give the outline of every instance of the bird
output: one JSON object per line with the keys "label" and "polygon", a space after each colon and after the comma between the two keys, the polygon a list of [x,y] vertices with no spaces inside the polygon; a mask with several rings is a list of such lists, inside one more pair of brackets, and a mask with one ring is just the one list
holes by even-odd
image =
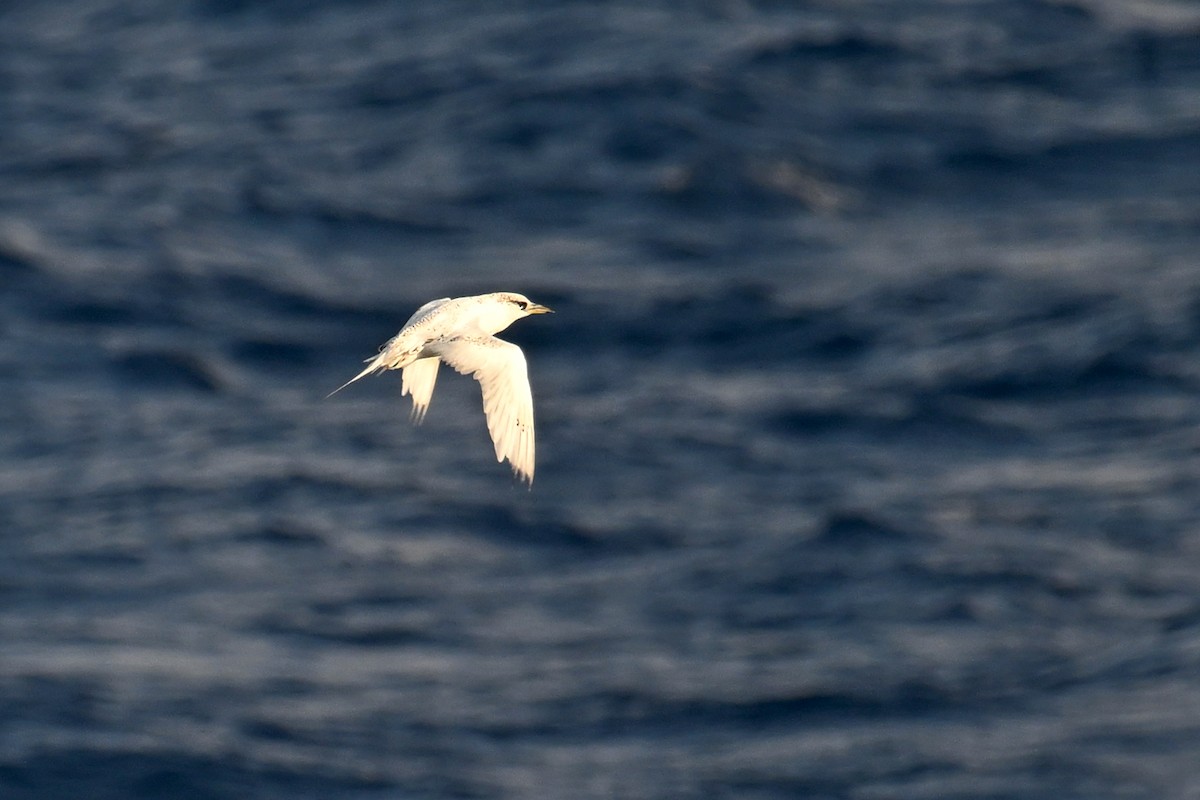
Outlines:
{"label": "bird", "polygon": [[484,414],[498,463],[507,459],[517,479],[532,487],[535,465],[535,438],[532,397],[524,353],[519,346],[493,336],[519,319],[536,314],[553,313],[551,309],[515,292],[495,292],[481,295],[435,299],[420,306],[395,336],[382,345],[377,356],[366,359],[367,368],[330,393],[329,397],[366,376],[384,370],[402,369],[402,396],[412,395],[411,421],[419,426],[428,411],[440,364],[444,362],[460,374],[471,375],[481,386]]}

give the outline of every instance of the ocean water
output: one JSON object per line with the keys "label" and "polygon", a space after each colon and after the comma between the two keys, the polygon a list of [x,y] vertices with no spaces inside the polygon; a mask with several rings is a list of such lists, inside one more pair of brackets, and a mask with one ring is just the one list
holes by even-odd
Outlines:
{"label": "ocean water", "polygon": [[[0,8],[0,639],[0,797],[4,800],[588,798],[1200,798],[1200,8],[1183,0],[831,2],[310,2],[65,0]],[[530,492],[493,459],[474,382],[445,371],[424,425],[412,428],[396,373],[365,380],[327,399],[427,299],[496,290],[521,291],[559,312],[518,322],[503,335],[526,350],[535,397],[539,464]]]}

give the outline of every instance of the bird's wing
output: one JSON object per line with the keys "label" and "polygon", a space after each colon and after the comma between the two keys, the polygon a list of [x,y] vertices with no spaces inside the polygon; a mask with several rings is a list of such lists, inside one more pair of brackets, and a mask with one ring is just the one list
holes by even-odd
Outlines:
{"label": "bird's wing", "polygon": [[438,372],[440,361],[438,357],[428,357],[417,360],[402,369],[402,396],[412,394],[413,406],[410,417],[412,423],[420,425],[427,411],[434,388]]}
{"label": "bird's wing", "polygon": [[414,324],[424,317],[434,309],[451,300],[451,298],[440,298],[428,302],[418,308],[404,325],[402,329]]}
{"label": "bird's wing", "polygon": [[486,420],[498,462],[507,458],[518,478],[532,484],[535,462],[535,440],[532,399],[525,357],[518,346],[490,336],[442,340],[431,344],[428,349],[436,351],[456,372],[473,376],[481,385]]}

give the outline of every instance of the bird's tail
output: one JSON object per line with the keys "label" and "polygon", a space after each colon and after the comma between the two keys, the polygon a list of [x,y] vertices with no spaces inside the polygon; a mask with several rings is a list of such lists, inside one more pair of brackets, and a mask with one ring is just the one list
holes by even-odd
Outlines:
{"label": "bird's tail", "polygon": [[326,397],[330,397],[345,388],[349,385],[368,375],[378,371],[384,367],[384,353],[381,354],[369,360],[368,366],[358,374],[331,392]]}

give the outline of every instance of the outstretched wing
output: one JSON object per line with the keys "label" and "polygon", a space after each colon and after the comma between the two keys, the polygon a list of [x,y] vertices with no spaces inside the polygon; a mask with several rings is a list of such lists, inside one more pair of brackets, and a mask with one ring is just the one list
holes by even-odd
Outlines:
{"label": "outstretched wing", "polygon": [[532,399],[524,354],[518,346],[490,336],[474,338],[459,338],[431,343],[427,351],[437,352],[444,361],[461,374],[469,374],[481,384],[485,417],[498,462],[507,459],[518,477],[531,484],[534,476],[535,456],[535,440]]}
{"label": "outstretched wing", "polygon": [[438,357],[428,357],[417,360],[402,369],[402,396],[411,395],[413,402],[410,418],[413,423],[419,425],[423,420],[428,408],[437,377],[440,361]]}

